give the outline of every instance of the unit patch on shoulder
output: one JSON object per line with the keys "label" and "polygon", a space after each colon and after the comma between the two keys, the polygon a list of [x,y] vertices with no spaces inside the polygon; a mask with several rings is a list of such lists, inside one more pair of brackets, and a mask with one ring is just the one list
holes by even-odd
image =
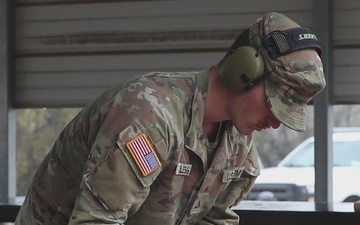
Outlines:
{"label": "unit patch on shoulder", "polygon": [[150,142],[146,136],[145,134],[140,134],[140,135],[130,141],[126,144],[126,146],[128,150],[131,154],[141,172],[143,176],[147,176],[148,175],[162,165],[161,164],[159,160],[159,159]]}

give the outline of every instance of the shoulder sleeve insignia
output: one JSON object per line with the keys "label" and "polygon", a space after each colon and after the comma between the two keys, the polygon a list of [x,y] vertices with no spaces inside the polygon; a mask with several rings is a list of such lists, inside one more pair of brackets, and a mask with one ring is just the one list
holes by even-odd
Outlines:
{"label": "shoulder sleeve insignia", "polygon": [[126,144],[126,146],[128,150],[131,154],[141,172],[143,176],[147,176],[148,175],[162,165],[161,164],[159,160],[159,159],[150,142],[146,136],[145,134],[140,134],[140,135],[130,141]]}

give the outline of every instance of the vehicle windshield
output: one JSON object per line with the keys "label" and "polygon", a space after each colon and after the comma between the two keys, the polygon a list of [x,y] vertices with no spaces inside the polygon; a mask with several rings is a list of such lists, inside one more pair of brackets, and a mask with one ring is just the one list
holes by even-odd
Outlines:
{"label": "vehicle windshield", "polygon": [[[360,141],[338,141],[334,142],[333,149],[334,156],[333,158],[334,162],[334,166],[360,166]],[[295,154],[282,166],[287,167],[314,167],[314,142],[310,142],[307,144]]]}

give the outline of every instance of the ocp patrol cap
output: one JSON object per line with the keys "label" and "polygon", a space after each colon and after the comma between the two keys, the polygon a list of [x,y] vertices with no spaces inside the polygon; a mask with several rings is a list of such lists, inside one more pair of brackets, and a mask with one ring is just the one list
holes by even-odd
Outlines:
{"label": "ocp patrol cap", "polygon": [[249,28],[249,38],[251,45],[258,49],[264,61],[265,67],[265,91],[268,104],[275,117],[288,127],[297,131],[304,131],[306,127],[306,106],[308,102],[325,88],[326,84],[322,62],[320,57],[321,51],[316,35],[306,28],[301,27],[297,23],[280,13],[273,12],[265,15],[261,18]]}

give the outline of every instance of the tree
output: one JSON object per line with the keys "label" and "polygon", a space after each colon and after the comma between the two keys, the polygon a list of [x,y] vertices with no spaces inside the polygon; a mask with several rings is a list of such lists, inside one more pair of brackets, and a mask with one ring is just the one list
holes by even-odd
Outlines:
{"label": "tree", "polygon": [[41,161],[52,146],[60,132],[73,117],[79,112],[79,108],[53,109],[48,109],[25,109],[17,111],[17,157],[17,195],[25,195],[28,186],[30,181]]}

